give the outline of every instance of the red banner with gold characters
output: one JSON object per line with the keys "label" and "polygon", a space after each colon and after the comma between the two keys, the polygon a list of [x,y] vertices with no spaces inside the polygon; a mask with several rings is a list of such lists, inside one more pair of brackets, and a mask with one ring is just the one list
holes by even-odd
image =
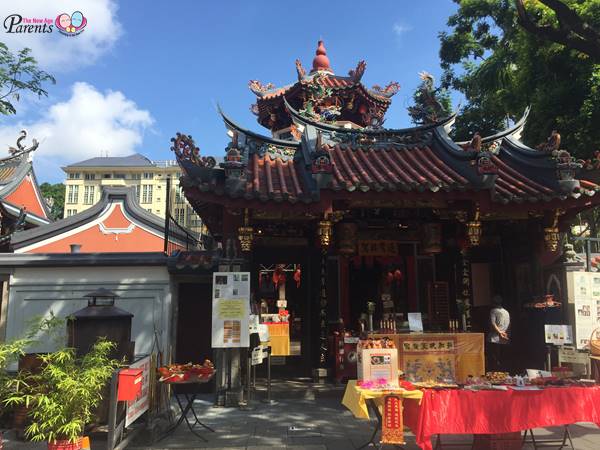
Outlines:
{"label": "red banner with gold characters", "polygon": [[382,422],[381,444],[404,444],[403,424],[402,413],[402,401],[401,397],[394,395],[387,395],[384,400]]}

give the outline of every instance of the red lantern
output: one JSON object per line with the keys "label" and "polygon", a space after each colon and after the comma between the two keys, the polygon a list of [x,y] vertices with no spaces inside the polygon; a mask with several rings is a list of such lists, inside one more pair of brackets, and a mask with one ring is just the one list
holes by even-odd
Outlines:
{"label": "red lantern", "polygon": [[293,277],[296,282],[297,289],[298,288],[300,288],[301,280],[301,269],[299,268],[297,268],[295,272]]}
{"label": "red lantern", "polygon": [[388,272],[386,275],[386,279],[385,281],[387,285],[390,285],[394,279],[394,274],[392,272]]}

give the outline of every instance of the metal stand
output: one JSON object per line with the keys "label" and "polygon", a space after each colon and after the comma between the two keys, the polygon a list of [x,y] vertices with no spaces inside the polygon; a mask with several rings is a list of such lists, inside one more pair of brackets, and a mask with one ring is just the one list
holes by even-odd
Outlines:
{"label": "metal stand", "polygon": [[[568,425],[565,425],[562,439],[552,439],[536,440],[532,429],[525,430],[523,437],[522,444],[531,443],[535,450],[541,447],[556,446],[554,445],[560,444],[557,450],[562,450],[567,444],[567,440],[569,441],[570,449],[575,450],[573,444],[572,439]],[[530,441],[527,440],[527,435],[528,431],[532,437]]]}
{"label": "metal stand", "polygon": [[[207,439],[202,436],[193,429],[197,424],[212,432],[216,431],[200,421],[193,407],[194,402],[198,394],[196,392],[192,394],[182,394],[186,399],[186,403],[185,408],[181,402],[178,394],[175,394],[175,398],[181,411],[181,414],[177,422],[172,426],[159,438],[157,442],[162,440],[174,432],[179,426],[185,420],[187,426],[192,433],[203,441],[208,443]],[[190,410],[192,412],[194,419],[194,424],[190,423],[187,417]]]}
{"label": "metal stand", "polygon": [[552,371],[551,360],[552,346],[550,345],[546,345],[546,369],[549,373],[550,372]]}
{"label": "metal stand", "polygon": [[246,375],[246,400],[245,404],[240,404],[240,409],[246,411],[251,411],[255,409],[255,407],[251,405],[251,374],[252,354],[251,350],[248,350],[247,366]]}
{"label": "metal stand", "polygon": [[271,347],[269,347],[267,355],[267,398],[262,400],[263,403],[266,403],[270,405],[274,405],[278,403],[277,402],[271,398],[271,384],[272,386],[271,379]]}
{"label": "metal stand", "polygon": [[468,447],[472,449],[474,448],[474,442],[472,442],[470,446],[466,442],[454,443],[444,444],[442,443],[442,439],[440,434],[437,435],[436,443],[434,447],[434,450],[443,450],[443,448],[455,447],[459,448],[464,449]]}

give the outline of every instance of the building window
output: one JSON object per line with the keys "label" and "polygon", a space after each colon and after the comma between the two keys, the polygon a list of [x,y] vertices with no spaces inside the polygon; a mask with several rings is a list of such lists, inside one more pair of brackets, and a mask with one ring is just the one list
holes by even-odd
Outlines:
{"label": "building window", "polygon": [[73,216],[73,215],[77,214],[77,210],[75,209],[67,209],[67,217]]}
{"label": "building window", "polygon": [[90,205],[94,203],[95,186],[85,186],[84,195],[84,204]]}
{"label": "building window", "polygon": [[184,224],[185,220],[185,208],[175,208],[174,213],[175,213],[175,217],[174,218],[176,222],[180,224]]}
{"label": "building window", "polygon": [[104,179],[108,179],[112,178],[112,175],[109,173],[105,173],[103,176]]}
{"label": "building window", "polygon": [[67,203],[78,203],[78,194],[79,186],[77,185],[68,185]]}
{"label": "building window", "polygon": [[126,178],[126,174],[122,173],[115,173],[113,177],[115,179],[124,179]]}
{"label": "building window", "polygon": [[143,173],[143,178],[146,179],[152,179],[154,178],[154,174],[152,173],[145,172],[147,173]]}
{"label": "building window", "polygon": [[131,177],[132,177],[132,179],[136,180],[140,180],[142,178],[142,174],[140,173],[133,173]]}
{"label": "building window", "polygon": [[184,203],[184,196],[182,195],[181,188],[178,188],[176,191],[176,197],[175,199],[176,203]]}
{"label": "building window", "polygon": [[141,203],[152,203],[153,186],[151,185],[142,185],[142,198]]}
{"label": "building window", "polygon": [[85,176],[85,180],[95,180],[95,175],[97,174],[91,173],[86,173]]}
{"label": "building window", "polygon": [[69,175],[69,179],[80,179],[80,173],[70,173]]}

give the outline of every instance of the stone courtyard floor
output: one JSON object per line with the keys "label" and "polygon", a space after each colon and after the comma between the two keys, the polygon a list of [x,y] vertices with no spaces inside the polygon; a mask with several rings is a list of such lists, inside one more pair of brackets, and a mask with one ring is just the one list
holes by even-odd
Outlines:
{"label": "stone courtyard floor", "polygon": [[[212,396],[204,396],[195,402],[195,409],[203,422],[215,429],[215,433],[200,429],[200,434],[209,441],[205,443],[189,432],[184,422],[171,436],[153,444],[149,433],[141,435],[126,448],[131,450],[154,449],[168,449],[191,450],[199,449],[248,450],[273,449],[320,450],[345,450],[358,448],[369,439],[373,427],[369,421],[356,419],[340,404],[344,388],[303,383],[286,382],[277,384],[272,397],[278,401],[276,405],[268,405],[258,401],[254,402],[255,410],[245,411],[235,408],[214,408],[212,402]],[[600,450],[600,430],[594,424],[577,424],[570,427],[576,450]],[[45,448],[45,444],[28,444],[10,440],[10,433],[5,441],[5,450],[40,450]],[[443,436],[443,442],[463,445],[450,447],[454,449],[471,449],[472,436]],[[535,430],[536,438],[560,437],[563,430],[556,428]],[[405,450],[418,450],[413,435],[407,432]],[[99,438],[91,440],[93,450],[105,449],[107,445]],[[257,397],[264,396],[264,389],[257,393]],[[523,449],[533,449],[533,445],[527,444]]]}

